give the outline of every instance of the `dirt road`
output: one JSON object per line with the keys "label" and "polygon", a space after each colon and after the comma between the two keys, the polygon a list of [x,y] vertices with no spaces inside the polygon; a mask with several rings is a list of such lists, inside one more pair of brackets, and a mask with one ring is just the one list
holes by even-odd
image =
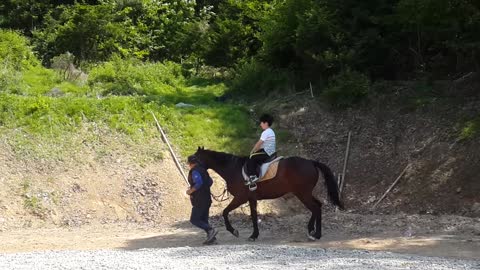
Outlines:
{"label": "dirt road", "polygon": [[[480,259],[480,224],[479,219],[453,216],[382,216],[341,213],[327,213],[324,218],[322,239],[315,242],[307,242],[305,224],[308,216],[302,215],[287,217],[278,217],[260,216],[260,237],[254,245],[285,245],[295,247],[345,249],[378,250],[429,256],[475,259]],[[61,228],[23,229],[0,232],[0,253],[11,253],[48,250],[90,250],[109,249],[136,250],[146,248],[154,248],[191,247],[200,246],[205,235],[191,226],[188,222],[183,220],[168,225],[156,225],[120,224],[88,225],[77,228]],[[234,215],[231,222],[240,232],[240,238],[236,238],[224,229],[222,220],[218,215],[212,218],[213,224],[221,230],[218,235],[219,245],[237,245],[252,244],[246,241],[251,232],[251,227],[248,216]]]}

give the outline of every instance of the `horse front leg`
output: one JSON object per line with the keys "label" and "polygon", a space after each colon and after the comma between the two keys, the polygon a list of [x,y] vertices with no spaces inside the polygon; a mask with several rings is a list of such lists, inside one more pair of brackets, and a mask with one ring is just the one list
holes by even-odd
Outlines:
{"label": "horse front leg", "polygon": [[259,234],[258,224],[257,209],[257,202],[256,198],[250,198],[249,201],[249,203],[253,227],[254,230],[252,234],[249,238],[250,241],[254,241],[258,238]]}
{"label": "horse front leg", "polygon": [[223,212],[223,216],[225,224],[227,231],[228,231],[234,235],[235,237],[239,237],[239,233],[238,230],[234,229],[231,224],[228,217],[229,213],[240,206],[241,205],[247,201],[245,199],[241,199],[237,197],[234,197],[232,201],[229,204],[224,210]]}

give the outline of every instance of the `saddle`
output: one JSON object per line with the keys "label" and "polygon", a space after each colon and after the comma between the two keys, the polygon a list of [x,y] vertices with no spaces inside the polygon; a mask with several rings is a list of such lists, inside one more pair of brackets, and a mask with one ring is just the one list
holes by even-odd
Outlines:
{"label": "saddle", "polygon": [[[258,179],[257,183],[260,182],[267,180],[269,180],[275,177],[277,173],[279,161],[283,159],[285,157],[281,156],[277,157],[275,152],[269,159],[267,159],[258,169],[257,167],[257,172],[259,176],[259,181]],[[248,180],[248,176],[246,172],[246,163],[245,163],[242,170],[242,174],[246,182]]]}

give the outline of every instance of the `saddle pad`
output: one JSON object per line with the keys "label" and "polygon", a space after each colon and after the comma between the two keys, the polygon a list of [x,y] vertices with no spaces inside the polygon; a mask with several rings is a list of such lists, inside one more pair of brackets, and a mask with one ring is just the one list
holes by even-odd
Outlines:
{"label": "saddle pad", "polygon": [[[285,157],[281,156],[276,158],[272,161],[262,164],[260,168],[260,178],[258,182],[259,182],[271,179],[275,177],[277,173],[279,161],[283,159]],[[242,170],[242,174],[245,180],[249,179],[248,178],[247,174],[245,172],[245,165]]]}
{"label": "saddle pad", "polygon": [[[261,176],[259,180],[259,182],[271,179],[275,177],[277,173],[279,161],[281,160],[275,160],[271,163],[262,165],[262,167],[261,172],[262,170]],[[266,165],[265,167],[267,167],[265,173],[263,166]]]}

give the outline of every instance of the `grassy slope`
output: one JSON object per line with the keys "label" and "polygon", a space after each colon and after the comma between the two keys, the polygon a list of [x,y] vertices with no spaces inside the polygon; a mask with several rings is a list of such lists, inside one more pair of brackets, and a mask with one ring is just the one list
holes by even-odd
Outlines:
{"label": "grassy slope", "polygon": [[[0,178],[0,217],[9,217],[7,222],[0,224],[0,229],[22,226],[42,226],[46,224],[78,225],[90,222],[139,221],[153,221],[158,222],[178,218],[188,200],[178,202],[178,194],[182,194],[184,186],[174,167],[169,167],[169,159],[162,160],[165,153],[165,144],[161,141],[151,111],[155,114],[182,159],[194,152],[199,145],[213,149],[241,154],[247,153],[256,137],[257,130],[250,118],[249,112],[244,105],[215,102],[215,97],[223,94],[226,90],[224,83],[204,78],[184,78],[179,70],[179,66],[171,63],[140,63],[117,59],[110,62],[90,67],[87,81],[69,81],[62,79],[60,73],[34,64],[19,68],[4,66],[0,68],[0,170],[2,174]],[[180,108],[175,106],[179,102],[190,103],[194,107]],[[177,181],[175,185],[167,185],[162,182]]]}
{"label": "grassy slope", "polygon": [[[130,65],[124,70],[115,69],[111,62],[92,69],[89,81],[80,86],[76,83],[61,80],[55,72],[39,67],[28,69],[22,72],[22,88],[12,91],[7,88],[0,92],[0,133],[6,136],[15,149],[29,149],[29,155],[41,154],[40,148],[53,147],[60,141],[65,141],[64,152],[69,152],[73,146],[68,143],[69,139],[86,124],[93,123],[108,127],[114,132],[125,134],[138,144],[145,144],[153,138],[159,138],[151,112],[155,114],[182,156],[192,153],[200,145],[213,149],[237,153],[246,153],[254,139],[255,131],[246,108],[240,105],[216,103],[214,97],[222,94],[226,89],[222,83],[197,78],[188,80],[172,71],[176,66],[172,68],[161,64],[132,64],[127,61],[116,60],[115,65],[120,66]],[[61,90],[61,95],[53,97],[48,94],[54,87]],[[194,107],[180,108],[175,106],[178,102],[191,103]],[[123,89],[133,89],[131,95],[118,94]],[[62,155],[62,151],[54,150],[57,157]],[[151,79],[164,77],[156,82]]]}

